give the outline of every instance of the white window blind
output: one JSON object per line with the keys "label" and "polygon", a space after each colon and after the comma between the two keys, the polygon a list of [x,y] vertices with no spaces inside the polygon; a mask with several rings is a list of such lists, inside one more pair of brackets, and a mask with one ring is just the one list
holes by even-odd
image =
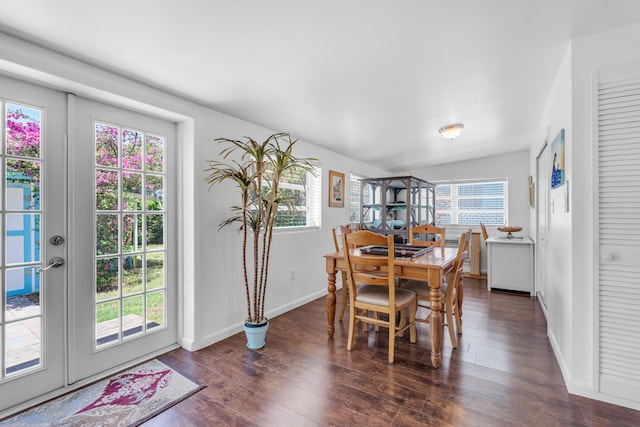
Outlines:
{"label": "white window blind", "polygon": [[360,216],[360,197],[361,185],[360,181],[363,177],[350,173],[349,186],[349,223],[359,223],[360,221],[359,214]]}
{"label": "white window blind", "polygon": [[[349,188],[349,223],[360,223],[360,213],[361,181],[364,177],[350,173]],[[372,202],[374,196],[371,187],[367,187],[367,191],[363,194],[363,204],[368,204]],[[368,211],[365,215],[364,222],[370,222],[373,220],[371,211]],[[376,200],[380,200],[380,190],[379,187],[376,191]]]}
{"label": "white window blind", "polygon": [[507,221],[507,181],[504,177],[499,179],[483,180],[455,181],[438,182],[436,188],[436,224],[441,226],[452,225],[476,225],[482,223],[492,225],[505,225]]}
{"label": "white window blind", "polygon": [[276,229],[289,229],[303,227],[319,227],[321,223],[321,168],[315,167],[314,173],[302,171],[299,173],[292,173],[281,181],[279,185],[281,193],[285,196],[292,202],[294,209],[290,210],[284,205],[279,206],[279,212],[276,219]]}

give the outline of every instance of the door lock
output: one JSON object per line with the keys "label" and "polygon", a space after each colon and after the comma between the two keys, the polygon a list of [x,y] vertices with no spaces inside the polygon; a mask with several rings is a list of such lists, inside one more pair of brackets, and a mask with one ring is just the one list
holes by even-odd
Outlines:
{"label": "door lock", "polygon": [[58,235],[53,235],[49,240],[52,245],[56,246],[60,245],[64,242],[64,238],[62,236]]}

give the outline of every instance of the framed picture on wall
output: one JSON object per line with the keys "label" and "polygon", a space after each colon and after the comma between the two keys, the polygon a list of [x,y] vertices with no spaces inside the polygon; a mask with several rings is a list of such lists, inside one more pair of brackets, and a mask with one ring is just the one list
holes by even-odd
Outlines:
{"label": "framed picture on wall", "polygon": [[561,129],[551,145],[552,164],[551,183],[551,188],[553,189],[563,185],[565,182],[565,160],[564,137],[564,129]]}
{"label": "framed picture on wall", "polygon": [[535,184],[532,176],[528,176],[529,199],[530,207],[533,208],[535,207]]}
{"label": "framed picture on wall", "polygon": [[345,181],[344,183],[345,176],[344,174],[336,171],[329,170],[329,183],[328,188],[329,192],[328,199],[328,203],[329,207],[344,207],[344,203]]}

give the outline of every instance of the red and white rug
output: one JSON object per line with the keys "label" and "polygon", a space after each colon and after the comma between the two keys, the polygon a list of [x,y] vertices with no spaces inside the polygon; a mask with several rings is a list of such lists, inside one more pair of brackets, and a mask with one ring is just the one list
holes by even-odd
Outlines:
{"label": "red and white rug", "polygon": [[136,426],[165,410],[202,389],[202,386],[190,380],[158,360],[153,360],[104,380],[55,399],[1,421],[0,426]]}

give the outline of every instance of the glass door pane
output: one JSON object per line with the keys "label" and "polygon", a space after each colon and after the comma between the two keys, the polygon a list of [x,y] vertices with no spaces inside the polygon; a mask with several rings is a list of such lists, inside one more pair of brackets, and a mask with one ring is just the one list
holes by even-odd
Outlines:
{"label": "glass door pane", "polygon": [[164,159],[165,137],[122,126],[100,122],[95,122],[95,245],[95,342],[96,348],[117,343],[149,332],[165,325],[166,302],[164,295],[166,281],[164,269],[165,248],[163,243],[165,234],[164,219],[165,170]]}
{"label": "glass door pane", "polygon": [[2,189],[5,196],[3,214],[5,245],[3,265],[4,279],[4,313],[0,318],[4,332],[4,345],[1,346],[3,363],[2,377],[10,377],[40,367],[42,363],[42,329],[43,317],[40,305],[40,261],[42,257],[40,243],[41,206],[40,202],[41,152],[42,135],[41,128],[43,111],[39,108],[8,102],[4,102],[4,120],[5,128],[3,158],[4,169]]}

